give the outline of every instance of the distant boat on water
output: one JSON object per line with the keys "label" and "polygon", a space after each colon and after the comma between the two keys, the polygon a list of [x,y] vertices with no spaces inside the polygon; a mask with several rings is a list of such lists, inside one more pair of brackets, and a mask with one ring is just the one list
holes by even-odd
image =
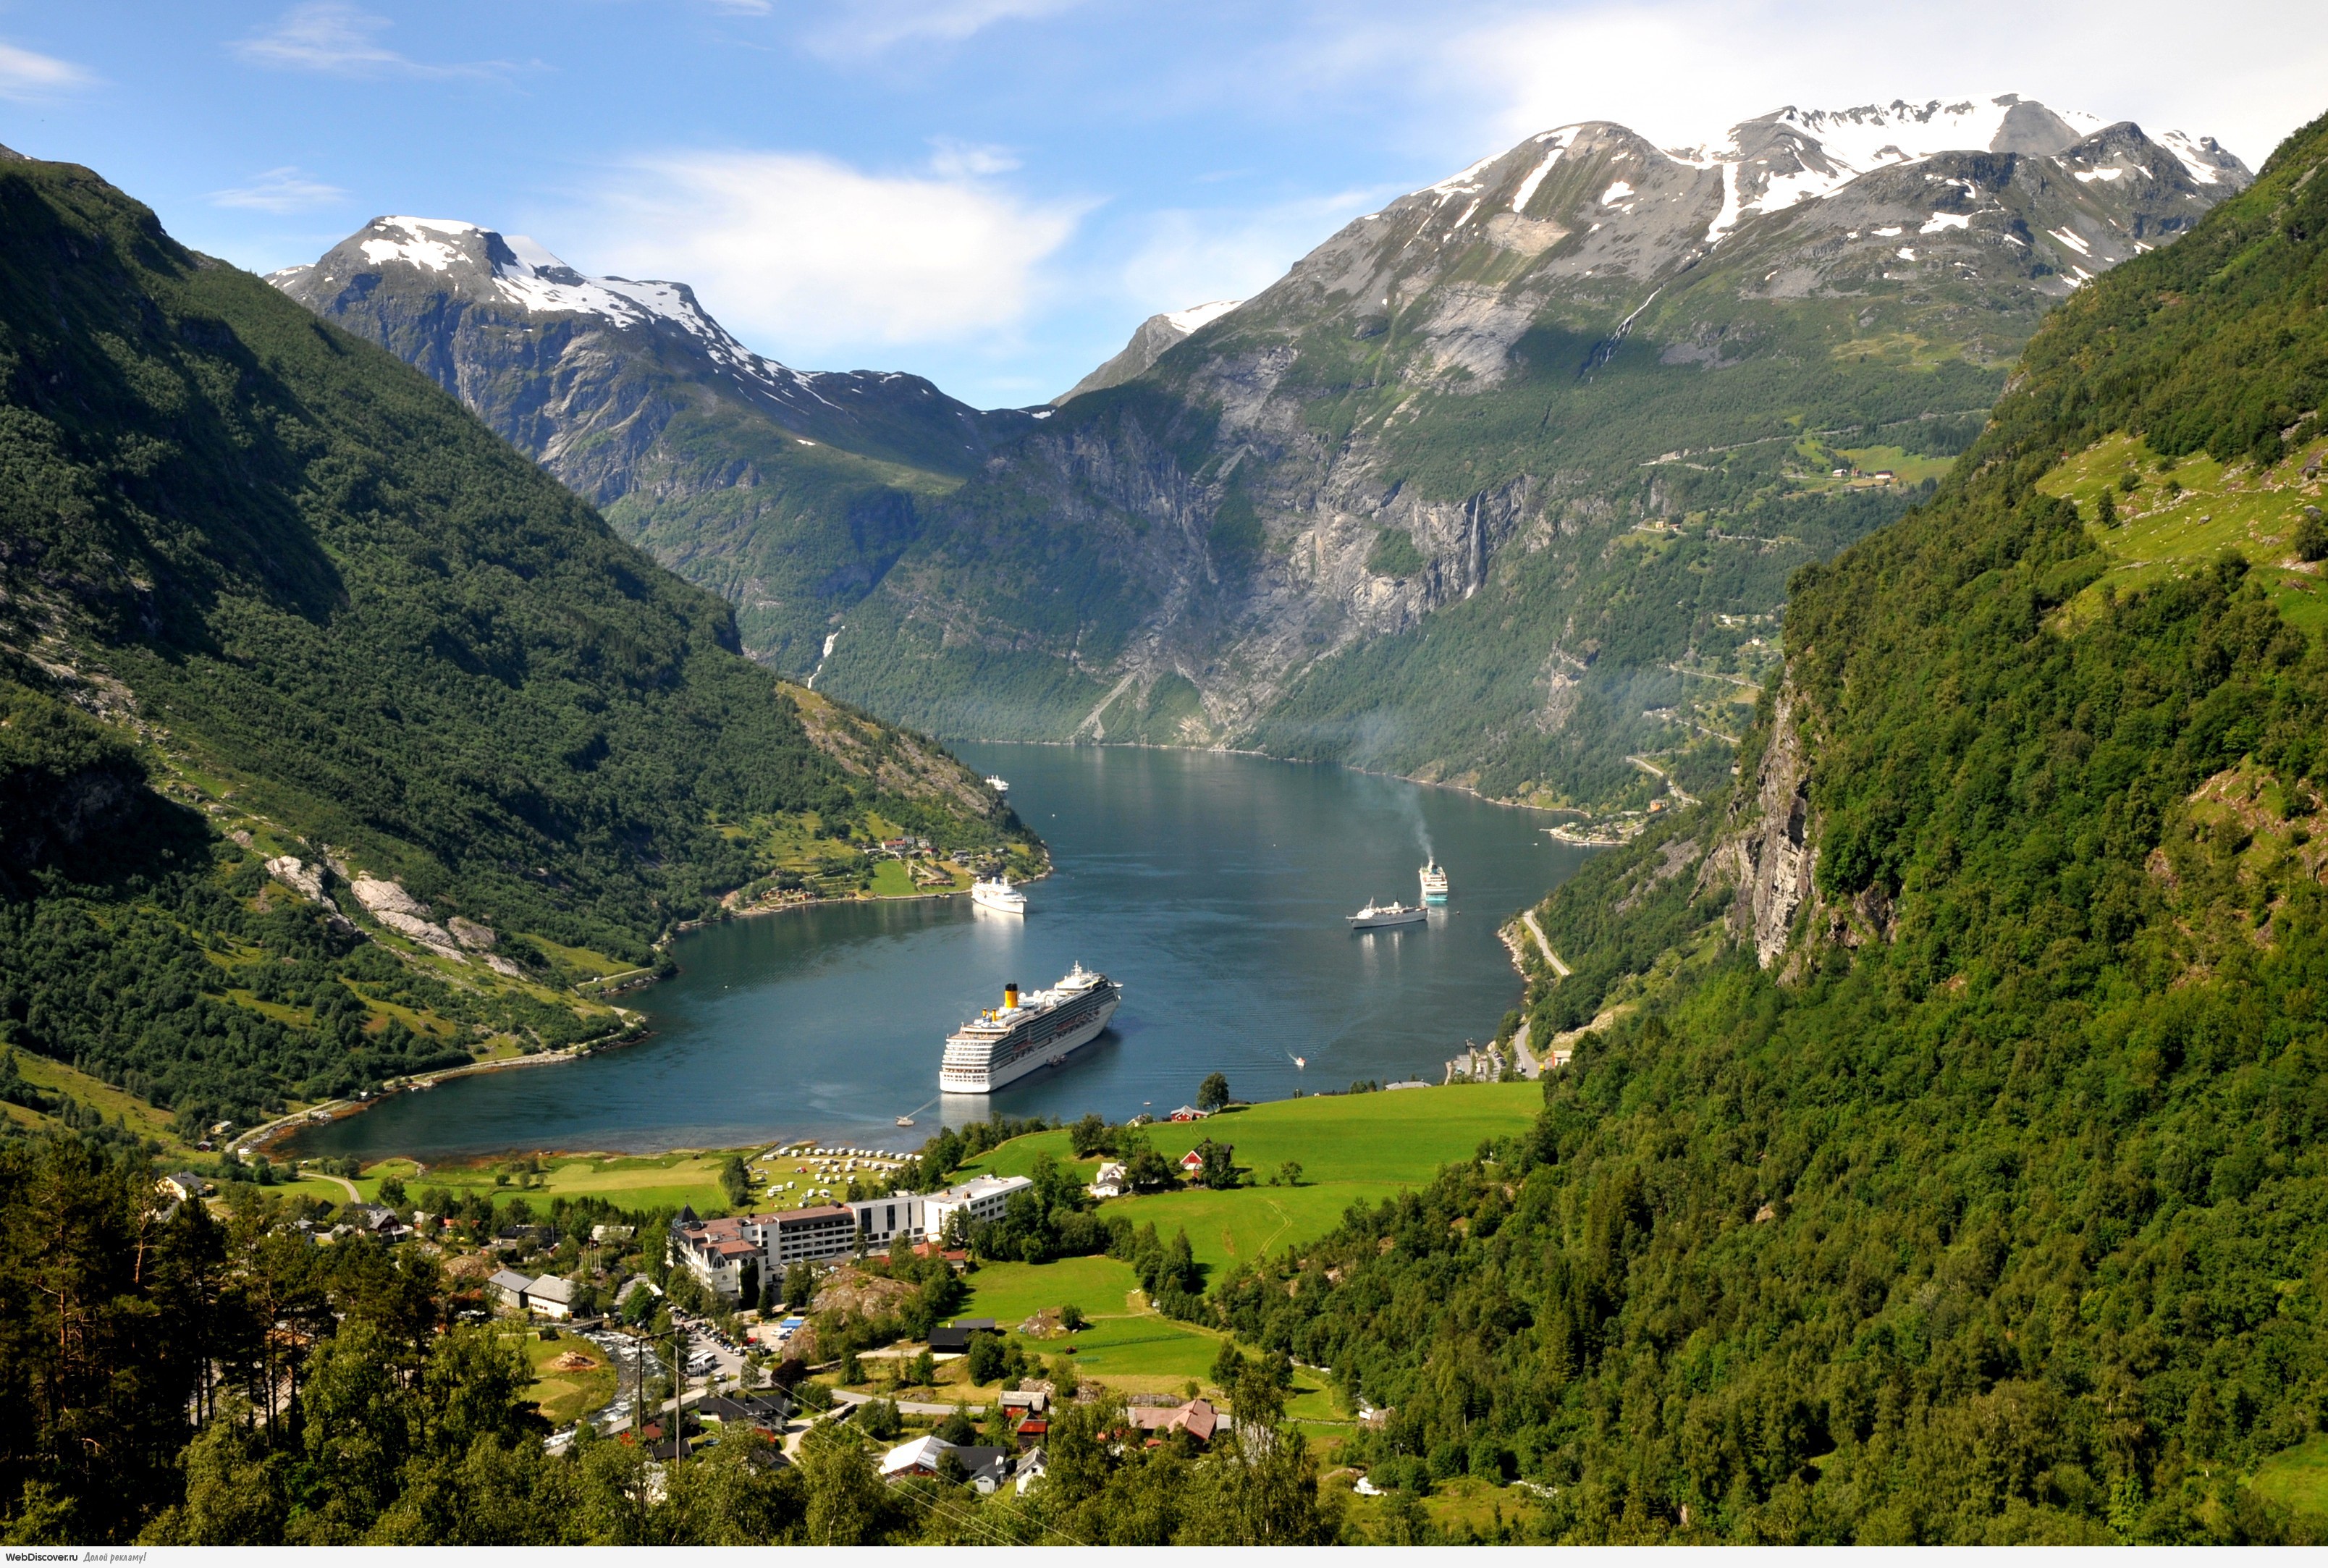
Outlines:
{"label": "distant boat on water", "polygon": [[1423,922],[1427,917],[1427,910],[1420,906],[1410,906],[1395,902],[1381,906],[1370,900],[1365,907],[1346,919],[1352,931],[1363,931]]}
{"label": "distant boat on water", "polygon": [[1444,906],[1449,902],[1450,887],[1447,874],[1432,858],[1419,870],[1422,901],[1424,906]]}
{"label": "distant boat on water", "polygon": [[1008,781],[998,775],[987,775],[983,782],[999,795],[1007,796],[1009,787]]}

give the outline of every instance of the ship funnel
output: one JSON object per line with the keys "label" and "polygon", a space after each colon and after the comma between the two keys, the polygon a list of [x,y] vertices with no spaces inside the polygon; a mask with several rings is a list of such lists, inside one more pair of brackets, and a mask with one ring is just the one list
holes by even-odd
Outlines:
{"label": "ship funnel", "polygon": [[1019,984],[1016,981],[1005,983],[1003,1004],[1005,1009],[1015,1009],[1018,1004]]}

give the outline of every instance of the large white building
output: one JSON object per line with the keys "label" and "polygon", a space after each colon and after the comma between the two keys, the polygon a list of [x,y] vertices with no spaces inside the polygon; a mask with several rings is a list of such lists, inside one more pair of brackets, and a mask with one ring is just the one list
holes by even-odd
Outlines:
{"label": "large white building", "polygon": [[743,1263],[756,1262],[761,1278],[780,1280],[793,1263],[827,1261],[859,1253],[886,1253],[900,1244],[909,1247],[943,1236],[948,1219],[960,1213],[967,1225],[1000,1220],[1013,1196],[1034,1186],[1027,1177],[995,1178],[988,1175],[929,1196],[909,1193],[774,1213],[701,1221],[686,1208],[671,1225],[672,1261],[683,1262],[709,1289],[731,1298],[741,1295]]}

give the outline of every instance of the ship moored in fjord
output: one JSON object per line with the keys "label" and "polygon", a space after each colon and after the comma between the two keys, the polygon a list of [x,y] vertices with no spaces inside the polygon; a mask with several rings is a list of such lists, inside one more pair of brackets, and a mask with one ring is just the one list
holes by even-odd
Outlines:
{"label": "ship moored in fjord", "polygon": [[1436,862],[1435,858],[1430,858],[1420,870],[1421,899],[1425,906],[1445,906],[1449,901],[1450,889],[1450,880],[1444,869]]}
{"label": "ship moored in fjord", "polygon": [[947,1038],[940,1075],[940,1089],[944,1094],[988,1094],[1041,1067],[1060,1064],[1103,1031],[1120,1004],[1122,988],[1103,974],[1088,971],[1078,962],[1055,987],[1021,995],[1016,981],[1005,986],[1002,1006],[962,1025]]}
{"label": "ship moored in fjord", "polygon": [[1346,919],[1352,931],[1365,931],[1423,922],[1429,912],[1421,906],[1409,906],[1396,902],[1382,905],[1370,900],[1366,906]]}
{"label": "ship moored in fjord", "polygon": [[1027,898],[1009,881],[1007,875],[998,875],[994,878],[980,878],[974,882],[972,890],[972,900],[977,906],[1005,914],[1023,915],[1027,910]]}

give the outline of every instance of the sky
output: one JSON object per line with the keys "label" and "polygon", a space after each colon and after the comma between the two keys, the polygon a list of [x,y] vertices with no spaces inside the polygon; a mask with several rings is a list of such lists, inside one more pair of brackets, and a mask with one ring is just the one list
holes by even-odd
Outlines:
{"label": "sky", "polygon": [[467,220],[532,238],[585,273],[681,279],[749,347],[803,370],[910,370],[985,408],[1041,402],[1110,356],[1148,314],[1255,293],[1347,221],[1545,127],[1613,118],[1668,146],[1717,141],[1730,124],[1791,103],[1812,108],[2014,92],[2061,108],[2218,138],[2251,164],[2328,106],[2328,33],[2312,0],[2220,0],[2203,12],[2155,1],[1868,5],[1865,0],[1647,0],[1643,4],[1139,3],[1128,0],[0,0],[0,142],[33,156],[84,163],[150,205],[182,241],[259,272],[307,261],[380,213]]}

